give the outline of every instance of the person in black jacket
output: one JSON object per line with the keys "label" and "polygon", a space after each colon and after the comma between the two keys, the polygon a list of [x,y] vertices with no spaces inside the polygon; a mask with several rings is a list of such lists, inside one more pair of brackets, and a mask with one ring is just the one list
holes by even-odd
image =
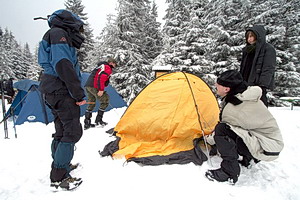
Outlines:
{"label": "person in black jacket", "polygon": [[240,68],[240,72],[242,75],[244,80],[251,86],[257,86],[261,87],[263,91],[261,99],[266,106],[268,106],[267,90],[273,90],[275,85],[274,84],[274,79],[276,60],[276,52],[273,46],[266,42],[266,32],[265,28],[261,25],[254,25],[254,26],[246,30],[246,45],[242,51],[242,58]]}
{"label": "person in black jacket", "polygon": [[78,178],[71,177],[69,173],[73,166],[70,164],[74,154],[74,146],[80,139],[82,135],[82,127],[80,121],[80,106],[86,104],[84,90],[81,86],[81,75],[77,57],[76,49],[79,49],[84,39],[80,33],[82,32],[84,23],[79,17],[67,10],[56,10],[48,19],[48,23],[50,28],[45,34],[39,45],[38,56],[38,61],[40,65],[44,70],[43,74],[41,77],[39,89],[44,96],[45,102],[50,108],[54,116],[55,131],[51,147],[53,161],[51,167],[50,177],[51,183],[51,187],[70,190],[81,184],[82,180]]}

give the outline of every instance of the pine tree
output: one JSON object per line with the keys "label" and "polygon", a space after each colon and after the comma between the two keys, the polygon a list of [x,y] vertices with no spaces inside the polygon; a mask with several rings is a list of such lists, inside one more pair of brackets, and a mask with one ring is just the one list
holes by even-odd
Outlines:
{"label": "pine tree", "polygon": [[164,38],[164,44],[163,49],[161,54],[155,62],[156,64],[163,65],[172,65],[174,70],[184,67],[190,63],[190,60],[187,60],[186,57],[187,51],[185,37],[186,28],[190,22],[190,10],[192,5],[190,0],[168,0],[165,2],[169,3],[169,4],[165,18],[166,21],[162,31]]}
{"label": "pine tree", "polygon": [[84,31],[83,35],[85,39],[81,47],[78,51],[78,58],[81,68],[82,71],[88,71],[89,67],[92,65],[93,59],[94,43],[92,31],[93,31],[90,26],[88,22],[87,13],[84,13],[84,5],[82,5],[82,0],[66,0],[65,3],[66,9],[77,15],[83,20],[85,24],[84,27]]}
{"label": "pine tree", "polygon": [[42,68],[38,65],[31,52],[30,51],[28,43],[27,42],[24,46],[22,53],[23,61],[22,63],[23,67],[27,69],[26,74],[26,78],[29,79],[34,80],[38,80],[39,74]]}
{"label": "pine tree", "polygon": [[162,42],[162,35],[160,31],[161,23],[157,21],[158,16],[156,3],[153,0],[152,4],[147,5],[147,9],[149,9],[148,14],[145,15],[145,25],[146,35],[144,44],[146,49],[145,50],[147,58],[147,60],[148,58],[150,63],[160,54],[162,47],[163,43]]}
{"label": "pine tree", "polygon": [[[101,55],[110,55],[116,58],[118,62],[118,66],[115,72],[112,76],[111,82],[116,89],[128,103],[132,101],[135,96],[148,84],[151,71],[149,64],[149,58],[147,54],[145,45],[146,31],[147,33],[145,20],[148,19],[149,11],[147,5],[149,5],[149,0],[118,0],[118,6],[117,10],[118,12],[116,19],[110,18],[112,24],[107,24],[100,37],[101,51]],[[111,32],[111,35],[107,34]]]}
{"label": "pine tree", "polygon": [[13,57],[14,59],[13,52],[15,52],[12,47],[16,44],[13,34],[6,28],[2,38],[3,46],[2,48],[3,52],[3,60],[0,62],[2,63],[1,74],[4,75],[4,79],[7,79],[12,78],[16,79],[16,77],[14,73],[14,66],[13,61],[14,63]]}

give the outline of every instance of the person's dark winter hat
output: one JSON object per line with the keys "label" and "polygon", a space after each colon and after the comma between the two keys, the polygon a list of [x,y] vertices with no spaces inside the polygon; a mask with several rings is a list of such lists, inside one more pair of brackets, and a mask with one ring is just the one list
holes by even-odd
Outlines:
{"label": "person's dark winter hat", "polygon": [[217,82],[218,84],[226,87],[235,88],[241,84],[243,83],[243,78],[241,74],[238,71],[234,70],[229,70],[224,72],[218,77]]}
{"label": "person's dark winter hat", "polygon": [[117,65],[117,61],[112,57],[108,57],[107,61],[108,63],[112,62],[110,63],[115,63],[116,67]]}

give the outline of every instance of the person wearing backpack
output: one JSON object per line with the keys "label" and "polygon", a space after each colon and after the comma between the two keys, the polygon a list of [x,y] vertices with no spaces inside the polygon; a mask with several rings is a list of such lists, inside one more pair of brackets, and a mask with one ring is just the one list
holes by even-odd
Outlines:
{"label": "person wearing backpack", "polygon": [[[85,129],[87,129],[91,127],[95,127],[95,125],[100,125],[104,126],[108,124],[107,123],[103,121],[103,115],[105,111],[109,104],[109,96],[106,91],[104,91],[105,87],[107,87],[109,83],[110,76],[112,73],[112,69],[117,66],[117,63],[115,59],[111,57],[110,57],[106,60],[108,61],[100,62],[98,63],[96,68],[92,71],[85,85],[85,89],[87,94],[88,102],[88,106],[85,113],[84,128]],[[96,100],[100,101],[100,106],[95,120],[95,124],[91,124],[92,113],[93,109],[94,109],[96,104]]]}
{"label": "person wearing backpack", "polygon": [[70,172],[75,167],[70,163],[73,158],[75,145],[80,139],[83,133],[80,121],[80,106],[86,103],[84,90],[81,86],[81,78],[80,67],[78,63],[77,52],[84,40],[82,35],[84,22],[75,14],[65,9],[61,9],[56,11],[48,17],[48,24],[50,28],[44,35],[42,40],[39,45],[38,56],[38,62],[44,71],[41,77],[39,89],[43,95],[46,105],[51,109],[54,119],[55,131],[51,145],[51,153],[53,160],[51,167],[50,178],[51,182],[50,186],[55,189],[71,190],[79,186],[82,182],[82,178],[71,177]]}

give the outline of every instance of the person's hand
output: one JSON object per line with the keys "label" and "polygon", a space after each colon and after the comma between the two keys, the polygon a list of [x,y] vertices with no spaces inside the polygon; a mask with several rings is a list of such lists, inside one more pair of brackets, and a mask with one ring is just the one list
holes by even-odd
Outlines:
{"label": "person's hand", "polygon": [[86,104],[86,100],[82,100],[84,101],[76,102],[76,105],[81,106],[85,104]]}
{"label": "person's hand", "polygon": [[103,95],[104,91],[98,91],[97,95],[100,97]]}

